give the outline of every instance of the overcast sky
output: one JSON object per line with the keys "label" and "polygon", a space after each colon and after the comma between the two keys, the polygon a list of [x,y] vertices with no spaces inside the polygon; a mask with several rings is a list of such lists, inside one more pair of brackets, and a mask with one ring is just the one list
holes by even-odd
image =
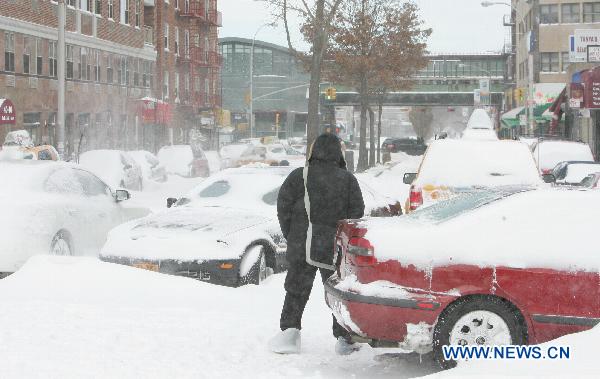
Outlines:
{"label": "overcast sky", "polygon": [[[415,0],[421,9],[422,18],[428,27],[434,29],[429,41],[429,50],[435,53],[446,52],[474,53],[501,50],[508,32],[508,28],[502,26],[502,15],[510,13],[510,7],[499,5],[486,8],[480,7],[481,0]],[[223,26],[220,30],[220,37],[237,37],[252,38],[260,26],[273,20],[270,13],[263,2],[252,0],[219,0],[219,7],[223,14]],[[285,32],[282,25],[274,28],[266,27],[259,32],[256,39],[286,46]],[[294,41],[301,47],[302,42],[298,32],[298,26],[294,25],[295,36]]]}

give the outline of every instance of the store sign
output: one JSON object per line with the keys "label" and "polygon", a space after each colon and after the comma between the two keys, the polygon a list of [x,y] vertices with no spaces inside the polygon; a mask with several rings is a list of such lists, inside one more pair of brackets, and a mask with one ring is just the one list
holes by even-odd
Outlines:
{"label": "store sign", "polygon": [[571,62],[587,62],[588,46],[592,45],[600,45],[600,29],[576,29],[575,31],[572,49],[570,49],[574,52],[570,53]]}
{"label": "store sign", "polygon": [[599,63],[600,61],[600,45],[589,45],[587,48],[587,61],[591,63]]}
{"label": "store sign", "polygon": [[16,118],[16,113],[15,108],[11,100],[5,99],[0,99],[0,125],[11,125],[15,124]]}

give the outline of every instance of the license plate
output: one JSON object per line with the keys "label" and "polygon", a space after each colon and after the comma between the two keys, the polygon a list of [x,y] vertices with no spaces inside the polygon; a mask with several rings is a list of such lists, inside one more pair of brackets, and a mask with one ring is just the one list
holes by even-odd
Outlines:
{"label": "license plate", "polygon": [[151,271],[157,272],[159,271],[159,267],[158,264],[150,263],[136,263],[132,265],[134,266],[134,267]]}

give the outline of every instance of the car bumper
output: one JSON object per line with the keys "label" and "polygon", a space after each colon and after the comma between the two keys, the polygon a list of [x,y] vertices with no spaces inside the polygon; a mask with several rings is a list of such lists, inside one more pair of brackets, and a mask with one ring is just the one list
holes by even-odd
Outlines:
{"label": "car bumper", "polygon": [[416,328],[421,326],[427,335],[420,339],[426,345],[430,345],[432,328],[445,304],[450,299],[441,299],[428,295],[414,293],[400,298],[366,295],[336,288],[340,281],[338,275],[332,275],[325,284],[326,301],[338,321],[343,327],[354,335],[358,341],[367,342],[374,346],[399,346],[416,350],[418,349],[408,341]]}
{"label": "car bumper", "polygon": [[241,259],[216,260],[200,261],[180,261],[172,259],[158,260],[152,260],[110,256],[99,256],[102,261],[130,266],[149,270],[166,274],[181,276],[208,283],[232,287],[236,287],[240,285],[239,271],[240,267]]}

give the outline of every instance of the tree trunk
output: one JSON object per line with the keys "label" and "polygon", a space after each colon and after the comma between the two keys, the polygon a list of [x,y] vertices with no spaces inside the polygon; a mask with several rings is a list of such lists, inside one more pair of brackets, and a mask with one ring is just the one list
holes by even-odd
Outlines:
{"label": "tree trunk", "polygon": [[360,99],[360,127],[359,150],[359,157],[357,167],[357,172],[362,172],[368,168],[368,154],[366,146],[367,115],[368,101],[368,85],[366,75],[362,77],[359,91]]}
{"label": "tree trunk", "polygon": [[375,139],[375,114],[370,105],[368,109],[369,115],[369,139],[370,143],[369,152],[369,167],[375,166],[375,156],[376,152]]}
{"label": "tree trunk", "polygon": [[318,0],[315,15],[315,33],[312,48],[312,56],[311,60],[308,111],[307,130],[307,142],[309,147],[316,138],[320,131],[319,103],[320,99],[320,86],[323,57],[327,38],[325,27],[325,17],[324,12],[325,4],[325,0]]}
{"label": "tree trunk", "polygon": [[381,144],[380,138],[381,139],[382,116],[383,105],[382,104],[382,98],[378,106],[378,118],[377,139],[377,163],[381,163],[381,154],[380,150]]}

